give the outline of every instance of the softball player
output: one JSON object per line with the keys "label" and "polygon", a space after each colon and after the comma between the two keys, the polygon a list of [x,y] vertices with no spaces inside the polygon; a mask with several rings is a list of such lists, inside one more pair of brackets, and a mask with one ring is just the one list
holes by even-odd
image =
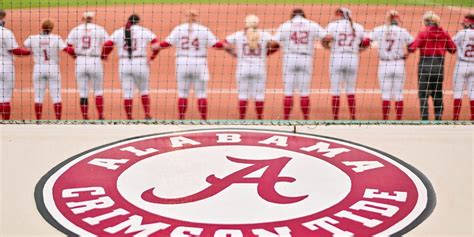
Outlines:
{"label": "softball player", "polygon": [[98,113],[99,120],[104,120],[103,109],[103,73],[104,75],[103,65],[101,59],[102,44],[109,40],[109,36],[105,29],[102,27],[93,23],[95,12],[84,12],[82,19],[84,23],[72,29],[67,38],[67,44],[73,46],[77,55],[76,62],[76,77],[80,98],[80,106],[82,114],[84,120],[88,120],[88,104],[89,82],[91,82],[94,89],[96,106]]}
{"label": "softball player", "polygon": [[66,44],[59,35],[51,34],[55,24],[50,20],[44,20],[41,25],[42,30],[41,34],[29,36],[23,44],[32,51],[35,63],[33,73],[33,81],[35,94],[34,99],[35,104],[34,108],[37,120],[40,120],[42,115],[43,102],[47,84],[49,84],[49,93],[54,104],[54,108],[55,116],[57,120],[61,119],[62,106],[61,101],[61,79],[59,63],[59,52],[62,50],[74,56],[74,51],[72,48],[68,48]]}
{"label": "softball player", "polygon": [[356,91],[356,84],[359,62],[359,51],[370,44],[370,40],[364,40],[364,28],[360,25],[353,22],[351,15],[351,11],[346,8],[342,7],[337,9],[335,13],[336,19],[327,26],[327,30],[331,37],[325,40],[326,47],[328,47],[328,43],[332,41],[331,49],[330,74],[332,101],[332,105],[333,119],[336,120],[339,118],[340,93],[342,85],[345,84],[345,86],[351,119],[355,121],[356,107],[355,93]]}
{"label": "softball player", "polygon": [[29,55],[30,51],[25,49],[19,48],[15,37],[11,31],[5,27],[5,21],[6,13],[4,10],[0,9],[0,76],[0,113],[3,120],[9,120],[11,113],[11,101],[14,85],[15,79],[15,75],[14,60],[13,55]]}
{"label": "softball player", "polygon": [[157,37],[153,32],[146,28],[138,25],[140,21],[140,17],[134,14],[129,17],[125,27],[123,27],[115,31],[111,36],[111,40],[106,42],[104,46],[103,56],[105,60],[115,44],[117,45],[120,59],[119,64],[119,75],[123,92],[124,102],[124,106],[127,118],[127,119],[132,120],[132,109],[134,88],[137,87],[141,95],[141,99],[145,115],[145,119],[152,119],[150,112],[149,83],[149,62],[147,58],[147,45],[150,44],[153,50],[153,54],[149,60],[153,60],[158,52],[158,42]]}
{"label": "softball player", "polygon": [[300,103],[302,112],[305,120],[309,119],[310,102],[309,98],[313,67],[314,44],[317,39],[322,40],[327,34],[326,30],[316,23],[310,20],[306,19],[305,12],[301,9],[294,9],[291,15],[291,19],[280,26],[272,39],[284,45],[283,68],[284,92],[284,119],[288,120],[293,104],[293,93],[296,89],[300,91]]}
{"label": "softball player", "polygon": [[198,108],[202,120],[207,120],[207,85],[210,78],[207,61],[208,48],[212,47],[220,49],[222,45],[211,31],[211,30],[197,22],[198,12],[191,10],[187,12],[187,22],[175,27],[167,38],[160,45],[161,48],[167,48],[173,45],[176,47],[176,72],[178,95],[178,105],[179,119],[184,120],[187,107],[190,88],[194,85],[194,92],[198,102]]}
{"label": "softball player", "polygon": [[245,30],[236,32],[226,38],[226,50],[236,55],[238,61],[237,65],[236,76],[238,84],[239,114],[241,119],[245,119],[247,104],[249,99],[254,99],[257,116],[259,120],[263,119],[263,114],[265,94],[265,88],[267,72],[266,61],[268,50],[268,48],[272,48],[272,35],[263,31],[258,29],[259,19],[256,15],[248,15],[245,19]]}
{"label": "softball player", "polygon": [[459,120],[459,116],[461,111],[461,107],[464,87],[466,88],[470,102],[471,120],[474,120],[474,14],[467,14],[464,19],[463,25],[465,29],[458,32],[453,38],[458,50],[458,58],[454,74],[454,84],[453,88],[454,106],[453,120]]}
{"label": "softball player", "polygon": [[399,26],[400,16],[396,10],[387,11],[385,25],[374,28],[369,39],[378,43],[379,49],[379,57],[378,76],[382,94],[382,108],[383,120],[388,120],[390,108],[390,100],[395,99],[396,117],[397,120],[401,120],[403,112],[403,88],[405,77],[405,62],[407,49],[408,45],[412,43],[414,39],[407,30]]}

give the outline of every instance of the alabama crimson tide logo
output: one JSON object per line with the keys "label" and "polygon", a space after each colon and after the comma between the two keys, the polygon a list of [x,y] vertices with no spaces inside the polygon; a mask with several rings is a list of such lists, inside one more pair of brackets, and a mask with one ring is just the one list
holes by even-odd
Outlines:
{"label": "alabama crimson tide logo", "polygon": [[38,209],[48,222],[67,235],[128,236],[204,236],[227,237],[256,236],[298,236],[378,236],[401,235],[411,230],[429,216],[435,206],[435,196],[429,181],[418,171],[402,161],[384,153],[358,144],[321,136],[262,130],[230,129],[215,129],[159,134],[133,138],[96,148],[73,157],[57,166],[41,179],[36,188],[35,196]]}

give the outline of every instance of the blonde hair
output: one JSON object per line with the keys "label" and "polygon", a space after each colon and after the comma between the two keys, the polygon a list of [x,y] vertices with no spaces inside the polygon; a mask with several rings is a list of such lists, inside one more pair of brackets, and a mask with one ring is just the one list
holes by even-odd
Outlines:
{"label": "blonde hair", "polygon": [[250,48],[251,50],[257,49],[258,45],[258,41],[260,40],[260,35],[258,31],[257,33],[258,22],[259,24],[259,18],[255,15],[248,15],[245,19],[245,32],[246,38]]}
{"label": "blonde hair", "polygon": [[44,19],[41,25],[41,29],[44,30],[42,31],[49,34],[54,28],[54,22],[52,20],[46,19],[45,21]]}
{"label": "blonde hair", "polygon": [[424,13],[423,18],[423,22],[425,25],[430,23],[435,25],[439,25],[440,23],[440,17],[433,11],[428,11]]}

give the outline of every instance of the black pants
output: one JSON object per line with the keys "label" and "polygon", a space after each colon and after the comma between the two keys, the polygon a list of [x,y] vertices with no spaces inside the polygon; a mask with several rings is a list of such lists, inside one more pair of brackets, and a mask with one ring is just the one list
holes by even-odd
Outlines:
{"label": "black pants", "polygon": [[422,120],[428,120],[429,111],[428,108],[428,100],[431,95],[433,102],[434,108],[435,120],[441,120],[443,111],[443,93],[444,67],[444,57],[421,57],[418,66],[418,83],[420,107],[420,114]]}

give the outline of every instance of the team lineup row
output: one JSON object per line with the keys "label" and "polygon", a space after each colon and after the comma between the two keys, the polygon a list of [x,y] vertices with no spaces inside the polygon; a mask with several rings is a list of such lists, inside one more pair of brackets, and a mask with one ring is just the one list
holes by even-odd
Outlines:
{"label": "team lineup row", "polygon": [[[310,87],[313,71],[314,47],[316,41],[321,41],[323,47],[331,50],[330,75],[333,119],[338,120],[341,90],[345,89],[351,119],[356,119],[356,83],[359,64],[359,53],[376,41],[379,49],[378,76],[382,94],[382,119],[388,119],[391,101],[395,101],[396,119],[401,120],[403,113],[403,88],[405,77],[405,60],[408,53],[420,50],[420,57],[418,69],[418,79],[421,119],[428,120],[428,98],[432,96],[436,120],[440,120],[443,112],[443,100],[444,54],[459,52],[454,77],[453,121],[459,119],[464,88],[468,91],[471,110],[471,121],[474,119],[474,14],[465,15],[462,29],[452,39],[440,25],[440,18],[433,12],[426,12],[422,17],[426,27],[414,38],[400,24],[400,15],[394,9],[386,13],[386,23],[366,34],[362,25],[353,22],[349,8],[340,7],[335,10],[335,19],[325,28],[306,18],[303,9],[294,9],[289,20],[281,25],[274,35],[259,29],[259,17],[250,14],[244,19],[245,28],[219,41],[210,29],[198,23],[198,13],[188,10],[186,22],[174,28],[166,39],[160,42],[152,31],[139,25],[140,17],[134,14],[129,17],[124,26],[109,35],[104,28],[94,23],[95,13],[86,11],[82,16],[83,23],[71,30],[65,43],[58,35],[51,34],[55,24],[50,20],[42,21],[41,34],[29,36],[24,42],[25,48],[19,47],[12,32],[5,27],[6,12],[0,9],[0,67],[0,111],[4,120],[10,119],[11,101],[15,77],[13,55],[24,56],[33,54],[34,60],[33,80],[36,118],[41,119],[45,91],[48,85],[57,119],[61,119],[61,79],[59,67],[59,52],[64,51],[76,59],[76,77],[83,119],[88,120],[88,88],[90,82],[94,90],[98,119],[104,119],[103,82],[104,72],[102,63],[116,46],[119,57],[119,74],[127,119],[132,119],[132,107],[135,88],[139,90],[146,120],[151,119],[149,89],[149,60],[154,60],[161,50],[172,46],[176,47],[176,71],[179,119],[185,119],[189,93],[192,87],[198,102],[198,109],[203,120],[207,119],[207,84],[210,77],[207,62],[207,48],[222,49],[238,59],[236,75],[238,84],[239,118],[245,119],[248,101],[253,99],[258,119],[263,119],[266,77],[266,57],[283,48],[283,76],[284,86],[283,119],[289,119],[293,104],[293,93],[298,90],[300,97],[300,105],[304,119],[309,119],[310,103]],[[148,56],[149,45],[152,53]]]}

